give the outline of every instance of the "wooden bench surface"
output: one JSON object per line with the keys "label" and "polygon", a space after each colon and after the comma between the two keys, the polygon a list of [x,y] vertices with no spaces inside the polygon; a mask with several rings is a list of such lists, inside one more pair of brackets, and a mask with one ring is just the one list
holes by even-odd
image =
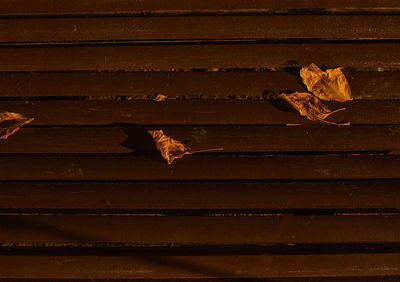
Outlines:
{"label": "wooden bench surface", "polygon": [[[258,279],[268,281],[400,281],[400,4],[394,0],[322,0],[318,1],[162,0],[3,0],[0,6],[0,111],[14,111],[36,119],[0,144],[0,281],[26,279],[31,281],[78,280],[214,281]],[[327,68],[342,67],[351,87],[353,100],[344,104],[328,102],[330,108],[347,107],[328,119],[335,122],[351,121],[350,127],[338,127],[310,121],[276,105],[270,96],[286,91],[306,91],[299,79],[299,68],[311,63]],[[223,147],[224,151],[185,156],[169,166],[154,146],[149,129],[162,129],[167,135],[184,142],[194,150]],[[168,95],[167,101],[156,102],[151,99],[158,93]]]}

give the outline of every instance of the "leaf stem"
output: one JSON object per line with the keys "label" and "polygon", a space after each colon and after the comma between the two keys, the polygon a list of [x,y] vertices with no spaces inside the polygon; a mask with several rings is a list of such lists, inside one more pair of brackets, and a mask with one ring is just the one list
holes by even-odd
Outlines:
{"label": "leaf stem", "polygon": [[185,153],[187,154],[203,153],[206,152],[221,151],[225,150],[222,148],[214,148],[212,149],[208,149],[193,151],[189,151]]}

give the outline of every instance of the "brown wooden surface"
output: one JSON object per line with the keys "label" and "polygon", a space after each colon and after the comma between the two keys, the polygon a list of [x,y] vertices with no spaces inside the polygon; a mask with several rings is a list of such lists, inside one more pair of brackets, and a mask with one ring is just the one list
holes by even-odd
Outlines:
{"label": "brown wooden surface", "polygon": [[400,275],[399,262],[399,253],[393,254],[334,254],[272,255],[266,254],[262,255],[216,256],[183,255],[179,256],[128,256],[36,256],[0,256],[1,264],[0,275],[5,278],[45,278],[49,279],[60,278],[74,279],[79,278],[105,278],[124,279],[133,278],[152,279],[229,278],[268,278],[301,277],[307,280],[311,277],[335,277],[380,276],[378,282],[390,275]]}
{"label": "brown wooden surface", "polygon": [[254,180],[263,179],[391,179],[400,177],[400,156],[396,155],[310,155],[275,155],[253,154],[248,155],[228,154],[202,154],[192,155],[176,161],[173,166],[169,166],[159,153],[141,154],[128,156],[102,155],[61,155],[35,156],[13,155],[0,157],[0,180],[190,180],[194,179],[203,180],[211,180],[218,179],[223,180],[238,179]]}
{"label": "brown wooden surface", "polygon": [[68,1],[46,0],[36,0],[33,2],[29,0],[3,0],[0,14],[5,16],[16,15],[53,15],[86,14],[123,14],[181,12],[216,12],[249,11],[258,12],[266,10],[277,9],[286,11],[288,9],[326,9],[335,11],[338,9],[355,11],[364,9],[381,11],[381,9],[398,11],[399,5],[396,0],[384,0],[380,1],[366,0],[334,0],[314,1],[300,0],[302,1],[284,0],[271,0],[265,1],[261,0],[251,1],[229,0],[220,1],[204,0],[198,0],[189,2],[184,0],[174,0],[170,1],[156,0],[147,0],[143,1],[127,0],[112,1],[106,0],[88,0],[84,1],[74,0]]}
{"label": "brown wooden surface", "polygon": [[[0,73],[0,97],[33,97],[86,96],[103,98],[114,96],[128,96],[134,99],[147,99],[158,93],[162,93],[172,98],[178,97],[207,99],[248,98],[258,99],[267,98],[269,94],[273,93],[277,94],[283,91],[305,91],[305,88],[299,79],[300,68],[282,72],[227,71],[193,72],[63,72],[11,73]],[[353,97],[357,99],[399,99],[400,87],[398,82],[400,78],[400,72],[344,72],[350,85]],[[49,108],[56,107],[56,102]],[[173,111],[177,116],[180,111]],[[246,103],[240,103],[245,107]],[[36,111],[38,115],[42,111]]]}
{"label": "brown wooden surface", "polygon": [[400,243],[400,215],[368,215],[320,216],[294,216],[290,215],[260,216],[153,216],[137,216],[57,215],[0,215],[0,221],[2,228],[0,232],[0,239],[3,247],[20,245],[25,247],[32,246],[90,246],[110,243],[110,246],[126,246],[145,245],[154,246],[207,244],[214,245],[249,245],[284,244],[359,243]]}
{"label": "brown wooden surface", "polygon": [[[3,0],[0,7],[0,110],[17,112],[36,120],[0,144],[0,280],[7,279],[155,279],[163,281],[217,278],[224,281],[234,278],[294,278],[304,282],[314,278],[353,279],[398,279],[400,275],[400,201],[398,195],[400,172],[400,109],[399,2],[392,0],[252,1],[170,0],[70,0]],[[330,109],[348,108],[327,119],[335,122],[350,121],[349,127],[336,127],[307,120],[273,97],[281,92],[305,91],[298,76],[300,67],[314,62],[324,68],[343,67],[355,99],[347,103],[327,103]],[[194,150],[223,147],[226,151],[185,156],[169,167],[155,147],[152,139],[145,131],[149,129],[162,129],[172,137],[183,141]],[[168,95],[170,99],[161,103],[150,100],[157,93]]]}
{"label": "brown wooden surface", "polygon": [[336,67],[373,69],[384,68],[397,70],[400,66],[399,44],[394,42],[383,42],[379,43],[367,42],[359,43],[351,42],[331,44],[327,41],[323,43],[291,43],[229,44],[170,44],[130,45],[70,46],[50,47],[46,46],[26,47],[3,47],[0,56],[0,71],[72,71],[85,70],[89,71],[150,70],[177,70],[234,68],[249,68],[254,69],[267,68],[280,69],[290,66],[307,65],[313,63],[330,67]]}
{"label": "brown wooden surface", "polygon": [[[12,111],[21,113],[28,117],[36,118],[30,125],[60,125],[64,126],[73,125],[110,125],[120,123],[134,125],[155,125],[159,126],[172,125],[284,125],[288,124],[309,125],[321,125],[320,122],[311,121],[294,112],[289,108],[283,108],[268,101],[254,100],[167,100],[161,103],[139,100],[134,101],[112,100],[55,100],[0,101],[0,110],[5,111]],[[346,107],[345,111],[337,112],[329,117],[329,121],[339,122],[348,120],[353,125],[396,125],[400,123],[400,100],[355,100],[347,103],[325,103],[332,109]]]}
{"label": "brown wooden surface", "polygon": [[146,130],[156,130],[161,128],[166,135],[184,142],[193,151],[212,148],[223,148],[224,152],[313,152],[322,151],[339,152],[343,151],[352,152],[382,152],[397,151],[400,146],[400,126],[360,126],[340,127],[321,125],[317,126],[244,126],[240,127],[234,126],[170,127],[163,126],[159,127],[75,127],[25,128],[7,140],[3,141],[0,145],[0,154],[25,154],[68,153],[111,153],[115,154],[145,151],[150,152],[156,152],[155,143]]}
{"label": "brown wooden surface", "polygon": [[214,212],[222,212],[226,210],[251,210],[255,212],[259,210],[312,209],[389,209],[400,209],[400,200],[398,196],[400,184],[399,180],[364,180],[359,181],[304,181],[300,182],[290,181],[276,181],[262,182],[252,181],[200,182],[196,181],[176,182],[0,182],[0,208],[4,210],[18,209],[22,211],[28,209],[61,209],[70,210],[100,209],[175,210],[201,210],[214,209]]}
{"label": "brown wooden surface", "polygon": [[83,18],[56,18],[0,19],[0,42],[21,42],[98,41],[174,40],[209,39],[227,40],[250,39],[288,39],[292,38],[339,39],[400,39],[398,28],[400,24],[400,15],[388,15],[374,16],[368,15],[306,16],[215,16],[147,17],[105,17]]}

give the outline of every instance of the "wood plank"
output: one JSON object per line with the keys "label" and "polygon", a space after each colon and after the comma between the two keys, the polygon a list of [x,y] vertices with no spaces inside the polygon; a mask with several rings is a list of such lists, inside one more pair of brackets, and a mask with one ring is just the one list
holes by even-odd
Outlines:
{"label": "wood plank", "polygon": [[0,274],[1,278],[38,278],[51,279],[60,278],[75,279],[79,278],[94,279],[108,278],[121,279],[137,278],[148,279],[179,279],[210,278],[252,278],[319,277],[346,277],[369,276],[379,276],[378,281],[384,281],[392,275],[400,275],[400,270],[399,266],[400,258],[399,254],[370,254],[288,255],[271,255],[267,254],[250,256],[243,255],[233,256],[201,256],[197,255],[169,256],[46,256],[0,256],[1,265]]}
{"label": "wood plank", "polygon": [[1,230],[0,237],[2,247],[57,246],[103,246],[136,246],[199,245],[242,245],[303,244],[344,243],[348,244],[355,243],[400,243],[400,216],[392,215],[304,216],[284,215],[270,216],[141,216],[131,216],[111,215],[105,216],[89,215],[0,215]]}
{"label": "wood plank", "polygon": [[174,0],[170,1],[156,0],[137,1],[131,0],[108,1],[106,0],[88,0],[84,1],[74,0],[67,1],[47,0],[37,0],[33,3],[28,0],[3,0],[0,15],[5,16],[16,15],[59,15],[82,14],[122,14],[161,13],[194,12],[198,13],[203,12],[221,12],[225,11],[229,12],[242,11],[269,11],[272,9],[295,9],[312,8],[325,9],[329,8],[340,9],[347,9],[351,8],[355,9],[392,8],[399,8],[398,2],[394,0],[382,0],[378,2],[371,0],[335,0],[311,1],[303,0],[299,1],[283,0],[271,0],[265,1],[261,0],[249,1],[232,0],[228,1],[197,0],[189,2],[184,0]]}
{"label": "wood plank", "polygon": [[373,43],[369,42],[360,43],[348,42],[334,43],[327,41],[322,43],[294,43],[224,44],[181,44],[139,45],[63,46],[55,48],[46,46],[24,47],[4,47],[0,53],[0,71],[4,72],[25,71],[106,71],[162,70],[223,69],[240,68],[263,69],[267,68],[280,69],[290,66],[300,66],[312,63],[329,67],[341,66],[348,68],[379,69],[377,68],[400,69],[400,61],[399,44],[392,42]]}
{"label": "wood plank", "polygon": [[69,155],[27,156],[13,155],[0,157],[0,180],[136,180],[219,180],[304,179],[391,179],[400,177],[400,156],[396,155],[295,155],[233,154],[201,154],[186,156],[169,166],[159,153],[151,154],[141,154],[124,156],[106,155],[102,156],[94,155]]}
{"label": "wood plank", "polygon": [[89,209],[168,210],[203,210],[212,209],[220,211],[227,210],[241,210],[330,209],[400,209],[400,184],[400,180],[376,181],[371,180],[367,181],[343,181],[267,182],[124,182],[2,182],[0,186],[0,207],[5,210],[20,209],[36,209],[40,210],[59,209]]}
{"label": "wood plank", "polygon": [[[268,93],[279,93],[283,91],[305,91],[304,87],[299,81],[299,69],[295,69],[285,72],[268,72],[241,71],[229,72],[223,71],[201,72],[70,72],[6,73],[0,73],[0,97],[7,97],[84,96],[97,97],[128,96],[134,99],[147,99],[158,93],[162,93],[172,98],[188,98],[217,99],[238,98],[261,99]],[[375,99],[398,99],[400,95],[400,72],[351,72],[345,72],[354,98]]]}
{"label": "wood plank", "polygon": [[25,19],[15,18],[0,19],[0,42],[36,42],[117,41],[164,40],[207,40],[214,39],[219,40],[274,39],[322,39],[400,39],[399,24],[400,26],[400,15],[360,15],[280,16],[256,16],[190,16],[174,17],[170,16],[164,17],[102,17],[80,18],[29,18]]}
{"label": "wood plank", "polygon": [[[37,100],[29,101],[0,101],[0,111],[12,111],[21,113],[28,117],[34,117],[33,125],[109,125],[115,123],[125,123],[137,125],[234,125],[274,125],[297,124],[316,124],[287,109],[280,108],[268,101],[255,100],[167,100],[161,103],[151,101],[135,100],[130,101],[122,100],[59,100],[53,101]],[[345,106],[346,110],[333,114],[328,120],[336,122],[349,121],[354,125],[396,124],[400,124],[400,100],[355,100],[344,104],[336,103],[326,103],[332,110]]]}
{"label": "wood plank", "polygon": [[[361,126],[337,127],[322,125],[309,127],[305,126],[248,126],[244,127],[230,126],[194,127],[190,126],[178,127],[160,127],[166,135],[184,142],[191,150],[195,151],[210,148],[223,148],[225,152],[327,152],[359,152],[372,151],[379,152],[398,151],[400,147],[400,126]],[[159,127],[53,127],[51,128],[25,128],[12,137],[0,143],[0,154],[36,154],[59,153],[110,153],[115,154],[137,152],[156,152],[155,143],[146,130],[161,129]]]}

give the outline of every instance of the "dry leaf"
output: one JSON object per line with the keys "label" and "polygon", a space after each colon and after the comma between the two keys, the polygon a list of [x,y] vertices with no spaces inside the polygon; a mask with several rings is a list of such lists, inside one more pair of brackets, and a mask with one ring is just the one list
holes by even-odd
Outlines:
{"label": "dry leaf", "polygon": [[160,151],[163,157],[163,158],[167,160],[168,164],[172,164],[172,163],[176,158],[180,158],[187,154],[189,149],[183,143],[165,135],[162,130],[151,130],[147,132],[153,137],[153,138],[156,144],[156,148]]}
{"label": "dry leaf", "polygon": [[304,93],[298,92],[287,94],[285,93],[278,96],[291,104],[301,115],[306,117],[310,120],[318,120],[329,123],[338,125],[336,123],[332,123],[324,120],[326,118],[330,115],[334,113],[345,109],[346,108],[337,109],[339,110],[332,111],[326,107],[323,103],[314,96],[312,94],[303,92]]}
{"label": "dry leaf", "polygon": [[20,114],[11,112],[4,112],[0,113],[0,139],[6,139],[11,135],[20,129],[20,127],[34,120],[33,118],[27,119],[29,118],[26,118]]}
{"label": "dry leaf", "polygon": [[180,141],[174,139],[165,135],[162,130],[149,130],[148,132],[153,138],[156,144],[156,148],[160,151],[164,159],[166,159],[169,165],[172,164],[174,160],[178,158],[182,158],[184,155],[197,153],[202,152],[219,151],[224,149],[220,148],[210,149],[198,151],[189,151],[189,148]]}
{"label": "dry leaf", "polygon": [[308,91],[312,92],[314,95],[323,100],[332,100],[341,102],[345,102],[351,100],[351,91],[348,83],[346,78],[341,70],[343,68],[329,69],[325,72],[320,69],[317,65],[313,64],[307,67],[303,67],[300,72],[300,75],[304,84],[307,86]]}
{"label": "dry leaf", "polygon": [[154,99],[153,97],[153,101],[160,102],[165,100],[169,97],[160,93],[158,93]]}

